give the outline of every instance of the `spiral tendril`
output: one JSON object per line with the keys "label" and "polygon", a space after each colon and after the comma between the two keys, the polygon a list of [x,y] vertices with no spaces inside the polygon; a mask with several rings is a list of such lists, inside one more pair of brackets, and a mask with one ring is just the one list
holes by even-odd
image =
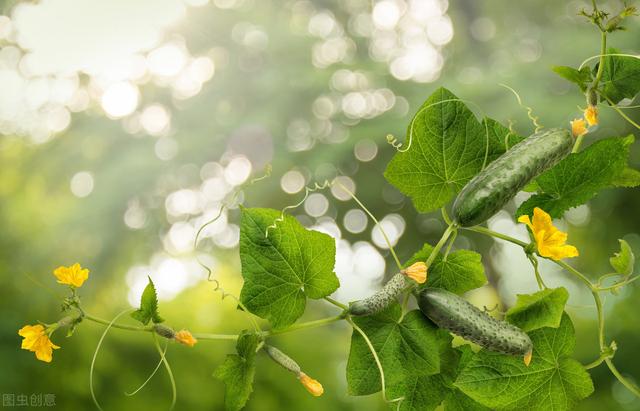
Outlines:
{"label": "spiral tendril", "polygon": [[203,263],[197,253],[197,248],[200,237],[204,229],[218,220],[221,216],[225,209],[227,209],[235,202],[242,191],[246,188],[254,184],[271,176],[272,168],[270,164],[266,167],[263,175],[252,179],[238,187],[228,203],[223,203],[220,207],[218,214],[213,218],[204,223],[198,230],[194,238],[193,246],[194,252],[196,255],[196,261],[207,273],[207,281],[212,282],[214,287],[214,293],[220,293],[222,302],[228,297],[229,297],[236,301],[239,306],[247,313],[248,317],[256,330],[260,329],[257,323],[249,313],[245,306],[241,303],[240,299],[233,294],[225,291],[220,281],[213,277],[213,271],[207,264]]}
{"label": "spiral tendril", "polygon": [[[539,116],[535,116],[533,113],[533,108],[529,106],[524,105],[520,96],[516,90],[509,86],[505,84],[500,83],[499,85],[507,89],[513,93],[516,98],[518,103],[520,107],[524,108],[527,112],[527,116],[531,121],[535,128],[536,133],[543,129],[544,127],[539,121]],[[510,127],[510,133],[511,131],[511,125]]]}
{"label": "spiral tendril", "polygon": [[265,238],[268,238],[270,230],[277,228],[277,224],[283,222],[285,218],[285,214],[287,210],[295,209],[304,203],[308,197],[310,193],[318,191],[323,190],[331,186],[333,183],[328,180],[325,180],[321,183],[316,182],[310,187],[305,187],[305,192],[303,197],[298,203],[284,207],[281,211],[280,216],[275,219],[273,223],[266,228],[265,233]]}

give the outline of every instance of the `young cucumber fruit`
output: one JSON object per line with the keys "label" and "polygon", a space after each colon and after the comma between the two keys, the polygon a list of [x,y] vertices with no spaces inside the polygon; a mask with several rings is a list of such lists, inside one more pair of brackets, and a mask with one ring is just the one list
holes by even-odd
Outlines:
{"label": "young cucumber fruit", "polygon": [[438,326],[477,344],[488,350],[507,354],[524,356],[525,364],[529,364],[532,352],[532,343],[528,335],[518,328],[506,322],[497,320],[480,310],[457,295],[442,289],[432,288],[425,288],[418,295],[418,304],[421,311]]}
{"label": "young cucumber fruit", "polygon": [[351,303],[348,311],[351,316],[358,316],[371,315],[381,311],[391,304],[398,296],[407,284],[405,275],[402,273],[398,273],[391,278],[384,287],[370,297]]}
{"label": "young cucumber fruit", "polygon": [[552,167],[569,154],[573,148],[574,139],[568,130],[555,128],[543,131],[532,135],[514,146],[493,162],[467,183],[455,200],[453,207],[454,221],[461,226],[472,226],[482,223],[497,212],[527,184],[543,172]]}

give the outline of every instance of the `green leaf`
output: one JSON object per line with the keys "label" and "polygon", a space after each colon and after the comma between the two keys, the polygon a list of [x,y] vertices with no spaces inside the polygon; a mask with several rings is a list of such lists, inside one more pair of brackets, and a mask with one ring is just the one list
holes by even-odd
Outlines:
{"label": "green leaf", "polygon": [[628,188],[640,186],[640,171],[627,167],[616,177],[612,180],[611,184],[616,187],[624,187]]}
{"label": "green leaf", "polygon": [[150,277],[148,277],[148,283],[143,292],[141,297],[140,308],[132,313],[130,316],[145,325],[151,321],[154,323],[160,323],[164,321],[159,315],[158,310],[158,302],[155,287]]}
{"label": "green leaf", "polygon": [[411,198],[416,209],[421,212],[427,212],[438,209],[450,201],[472,177],[476,175],[482,168],[505,152],[505,143],[510,147],[522,139],[495,121],[488,119],[480,123],[469,109],[461,101],[450,101],[458,98],[446,89],[440,87],[427,100],[419,110],[410,124],[405,145],[410,148],[405,152],[398,152],[389,163],[385,172],[386,179],[403,193]]}
{"label": "green leaf", "polygon": [[580,88],[582,92],[586,92],[588,84],[592,82],[592,76],[590,68],[586,66],[579,70],[566,66],[553,66],[552,70],[557,74],[570,82],[577,84]]}
{"label": "green leaf", "polygon": [[439,343],[438,350],[441,360],[441,369],[439,374],[424,376],[407,376],[403,384],[389,386],[389,395],[395,398],[403,396],[404,400],[400,404],[400,411],[422,411],[435,410],[444,400],[445,410],[488,411],[488,409],[475,401],[459,390],[453,385],[458,374],[474,354],[468,344],[455,349],[451,347],[452,336],[444,330],[439,329],[437,334]]}
{"label": "green leaf", "polygon": [[[406,379],[412,376],[435,374],[440,370],[440,363],[437,349],[438,341],[436,336],[437,328],[418,310],[411,311],[401,318],[402,310],[398,304],[394,304],[376,315],[354,318],[354,322],[363,330],[370,340],[379,358],[383,368],[387,387],[403,385]],[[348,388],[350,395],[366,395],[374,393],[381,389],[380,376],[378,368],[365,340],[355,328],[352,334],[350,351],[347,367],[347,376]]]}
{"label": "green leaf", "polygon": [[557,328],[560,324],[563,313],[564,307],[568,299],[569,295],[565,288],[562,287],[554,289],[545,289],[530,295],[522,294],[517,295],[517,301],[515,305],[507,311],[506,316],[507,321],[517,326],[526,332],[545,327]]}
{"label": "green leaf", "polygon": [[[633,99],[640,91],[640,60],[632,57],[606,56],[601,82],[602,93],[607,97],[615,104],[625,98]],[[609,54],[620,54],[620,51],[611,47],[608,51]]]}
{"label": "green leaf", "polygon": [[524,410],[528,409],[561,411],[572,409],[578,401],[584,399],[593,392],[593,383],[585,368],[570,356],[574,350],[575,340],[574,328],[568,315],[564,314],[558,328],[541,328],[530,333],[534,348],[532,362],[528,367],[523,363],[522,358],[481,350],[467,365],[456,380],[455,385],[479,403],[496,410]]}
{"label": "green leaf", "polygon": [[620,244],[621,248],[620,252],[614,254],[614,256],[609,259],[611,265],[618,274],[625,275],[630,275],[633,273],[635,264],[635,257],[633,252],[630,246],[625,240],[619,239]]}
{"label": "green leaf", "polygon": [[[487,282],[480,254],[476,252],[468,250],[458,250],[450,253],[445,260],[440,252],[434,260],[429,269],[427,281],[422,287],[442,288],[457,294],[462,294],[468,291],[482,286]],[[409,266],[418,261],[426,261],[434,248],[430,245],[425,243],[422,249],[413,255],[406,265]]]}
{"label": "green leaf", "polygon": [[229,354],[221,365],[217,367],[213,374],[214,377],[219,379],[225,383],[225,409],[228,411],[236,411],[242,409],[246,403],[252,391],[252,386],[255,373],[255,359],[256,349],[259,342],[259,337],[254,333],[250,333],[244,330],[238,338],[236,345],[237,354]]}
{"label": "green leaf", "polygon": [[541,191],[524,202],[517,211],[517,216],[524,215],[531,215],[534,208],[539,207],[555,218],[561,217],[565,211],[573,207],[583,204],[596,195],[599,190],[608,187],[626,167],[629,148],[635,138],[631,135],[624,138],[610,138],[597,141],[582,152],[571,154],[556,165],[536,179]]}
{"label": "green leaf", "polygon": [[447,411],[489,411],[489,409],[472,399],[461,391],[454,385],[455,379],[459,374],[473,358],[475,355],[469,344],[458,346],[455,350],[459,352],[459,359],[456,374],[450,386],[450,390],[445,398],[445,404],[444,409]]}
{"label": "green leaf", "polygon": [[242,209],[240,236],[240,256],[242,267],[242,272],[245,282],[239,298],[249,311],[270,321],[275,328],[281,328],[292,324],[303,314],[306,304],[306,298],[320,299],[333,293],[339,286],[339,282],[333,270],[335,263],[335,240],[326,234],[304,228],[294,217],[285,215],[283,221],[279,221],[276,228],[270,228],[267,237],[264,232],[282,215],[275,209]]}

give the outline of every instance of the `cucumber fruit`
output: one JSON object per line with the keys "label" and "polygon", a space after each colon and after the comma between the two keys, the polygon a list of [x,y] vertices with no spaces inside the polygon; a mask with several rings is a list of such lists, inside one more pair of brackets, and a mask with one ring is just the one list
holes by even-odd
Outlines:
{"label": "cucumber fruit", "polygon": [[351,303],[349,307],[348,313],[353,316],[358,316],[371,315],[380,312],[393,302],[405,287],[407,283],[405,275],[402,273],[398,273],[391,278],[384,287],[370,297]]}
{"label": "cucumber fruit", "polygon": [[488,350],[514,355],[523,355],[527,366],[531,358],[532,343],[527,334],[515,326],[503,321],[497,320],[477,308],[459,296],[443,289],[431,288],[424,288],[417,296],[419,308],[426,316],[438,326],[477,344]]}
{"label": "cucumber fruit", "polygon": [[556,164],[571,152],[574,142],[572,135],[568,130],[556,128],[534,134],[517,144],[489,165],[464,186],[455,201],[453,207],[454,222],[465,227],[481,224],[495,214],[527,184],[539,175]]}

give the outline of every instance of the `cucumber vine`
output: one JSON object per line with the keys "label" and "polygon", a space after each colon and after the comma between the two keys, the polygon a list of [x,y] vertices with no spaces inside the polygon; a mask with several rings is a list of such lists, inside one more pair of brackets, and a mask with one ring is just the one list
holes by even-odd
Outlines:
{"label": "cucumber vine", "polygon": [[[214,284],[214,292],[235,299],[250,325],[239,335],[175,331],[160,316],[155,287],[150,278],[138,310],[123,310],[110,321],[87,313],[77,292],[90,274],[78,264],[54,270],[59,283],[69,286],[70,294],[63,302],[64,317],[52,324],[27,325],[18,332],[24,339],[21,347],[34,352],[39,360],[50,362],[56,346],[50,338],[59,329],[68,328],[70,336],[78,325],[88,320],[106,326],[99,340],[90,365],[89,388],[96,407],[102,410],[94,389],[95,360],[111,329],[150,333],[160,360],[149,377],[136,389],[125,395],[135,395],[164,366],[172,386],[172,410],[177,398],[175,379],[159,338],[191,347],[199,341],[236,340],[236,350],[213,372],[226,386],[225,406],[229,410],[240,410],[249,399],[256,370],[255,356],[263,354],[293,374],[312,395],[321,396],[324,390],[292,357],[271,344],[273,336],[345,321],[353,329],[346,372],[350,395],[366,395],[380,392],[384,401],[398,410],[429,410],[441,406],[468,410],[571,409],[595,390],[588,371],[605,364],[617,380],[640,399],[640,389],[617,369],[614,360],[618,345],[606,333],[602,294],[616,292],[636,281],[633,250],[621,239],[619,252],[609,259],[613,270],[594,281],[564,260],[579,256],[579,250],[568,243],[568,236],[552,224],[569,209],[586,203],[600,191],[612,187],[635,187],[640,185],[640,172],[628,166],[629,149],[634,136],[605,138],[582,148],[598,120],[599,107],[609,107],[640,131],[640,126],[623,111],[638,106],[620,106],[621,101],[635,98],[640,91],[640,57],[607,47],[609,34],[624,28],[625,19],[637,13],[635,8],[627,5],[615,16],[603,11],[593,1],[593,10],[580,12],[600,30],[600,54],[585,60],[578,68],[556,66],[553,71],[578,86],[586,101],[583,117],[572,121],[571,133],[564,129],[546,129],[513,88],[501,85],[511,91],[532,122],[536,133],[526,138],[485,115],[480,121],[467,105],[475,105],[440,87],[420,107],[409,124],[405,144],[389,134],[386,140],[396,151],[385,172],[386,179],[411,200],[419,213],[439,212],[447,227],[434,247],[426,243],[410,260],[402,263],[381,224],[354,193],[334,178],[306,186],[302,200],[280,210],[241,207],[239,250],[244,284],[239,297],[225,291],[210,267],[198,260]],[[356,302],[341,302],[330,296],[341,286],[334,271],[336,242],[326,234],[306,228],[287,212],[300,206],[311,193],[336,186],[347,193],[380,229],[399,272],[375,296]],[[520,296],[500,321],[473,307],[459,296],[486,283],[481,254],[472,250],[451,250],[459,230],[472,232],[520,247],[530,264],[540,291]],[[539,258],[551,261],[586,287],[593,297],[597,313],[599,357],[584,366],[571,357],[575,341],[573,324],[564,309],[569,293],[563,288],[548,288],[539,267]],[[514,198],[523,188],[531,194],[518,208],[514,217],[527,227],[530,238],[527,242],[481,225]],[[299,323],[308,299],[323,300],[337,309],[333,316]],[[214,219],[203,224],[194,237],[194,251],[204,229],[239,201],[242,192],[271,174],[270,170],[236,190]],[[127,313],[142,325],[130,325],[117,321]],[[452,332],[480,344],[481,348],[453,339]],[[420,309],[411,309],[414,296]]]}

